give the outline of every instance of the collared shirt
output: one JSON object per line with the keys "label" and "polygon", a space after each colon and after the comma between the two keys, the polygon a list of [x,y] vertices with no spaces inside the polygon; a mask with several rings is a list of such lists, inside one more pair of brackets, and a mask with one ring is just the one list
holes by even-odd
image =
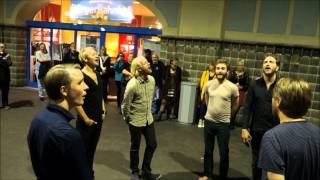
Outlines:
{"label": "collared shirt", "polygon": [[152,124],[153,122],[153,117],[151,111],[151,107],[153,96],[154,89],[155,85],[155,81],[153,77],[149,75],[148,75],[146,80],[145,80],[138,76],[131,79],[128,83],[124,94],[124,98],[122,104],[122,110],[125,121],[126,121],[132,125],[137,127],[141,127]]}
{"label": "collared shirt", "polygon": [[263,133],[266,131],[279,124],[279,120],[272,114],[272,92],[277,80],[271,85],[268,90],[264,79],[261,77],[257,79],[250,82],[247,93],[244,106],[243,117],[243,128],[250,128],[254,131]]}
{"label": "collared shirt", "polygon": [[31,159],[33,168],[36,175],[39,180],[75,179],[80,180],[92,180],[90,173],[85,151],[84,145],[79,132],[70,125],[68,122],[74,118],[71,113],[60,106],[49,104],[46,109],[36,115],[31,124],[28,135],[28,142]]}

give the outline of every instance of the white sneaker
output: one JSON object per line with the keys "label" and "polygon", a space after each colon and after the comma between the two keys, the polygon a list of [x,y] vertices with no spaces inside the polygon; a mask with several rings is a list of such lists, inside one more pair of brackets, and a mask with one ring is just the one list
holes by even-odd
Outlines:
{"label": "white sneaker", "polygon": [[203,127],[202,126],[202,121],[204,120],[200,119],[199,118],[198,127],[199,128]]}
{"label": "white sneaker", "polygon": [[204,121],[206,120],[202,120],[201,124],[201,128],[204,128]]}

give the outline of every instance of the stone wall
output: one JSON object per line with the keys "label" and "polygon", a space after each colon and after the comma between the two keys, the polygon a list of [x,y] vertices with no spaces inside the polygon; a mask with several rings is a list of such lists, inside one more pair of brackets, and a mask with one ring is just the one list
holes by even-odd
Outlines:
{"label": "stone wall", "polygon": [[22,86],[26,85],[26,52],[27,48],[26,44],[27,32],[27,28],[20,27],[2,26],[0,24],[0,42],[4,43],[6,47],[7,52],[10,54],[13,64],[10,68],[11,72],[11,86]]}
{"label": "stone wall", "polygon": [[253,79],[260,76],[263,58],[266,53],[275,53],[281,63],[279,75],[282,77],[295,77],[303,79],[310,83],[313,95],[312,105],[307,115],[310,119],[320,125],[320,75],[320,49],[316,49],[301,47],[292,47],[279,45],[265,44],[253,44],[237,42],[225,42],[212,40],[169,37],[161,37],[161,46],[160,57],[166,64],[171,57],[178,57],[179,59],[178,65],[183,69],[183,81],[187,81],[198,82],[202,72],[208,65],[210,63],[219,57],[225,58],[230,64],[232,69],[234,67],[239,59],[245,59],[245,65],[251,79]]}

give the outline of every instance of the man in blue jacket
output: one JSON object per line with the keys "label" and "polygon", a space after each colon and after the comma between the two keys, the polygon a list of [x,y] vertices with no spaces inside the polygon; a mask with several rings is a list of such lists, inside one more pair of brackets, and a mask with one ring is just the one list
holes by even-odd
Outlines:
{"label": "man in blue jacket", "polygon": [[89,169],[84,146],[79,132],[72,127],[68,122],[75,118],[69,111],[76,106],[79,106],[83,104],[86,93],[87,86],[84,82],[82,73],[79,65],[58,65],[49,70],[45,78],[44,82],[47,94],[52,103],[48,104],[46,108],[35,116],[31,124],[28,135],[28,144],[33,168],[38,180],[69,180],[73,179],[82,180],[91,180],[92,178]]}

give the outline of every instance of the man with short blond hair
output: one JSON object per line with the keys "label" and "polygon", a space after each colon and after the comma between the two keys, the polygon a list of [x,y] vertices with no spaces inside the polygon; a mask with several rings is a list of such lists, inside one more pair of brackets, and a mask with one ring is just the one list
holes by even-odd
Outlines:
{"label": "man with short blond hair", "polygon": [[280,124],[265,133],[262,139],[258,166],[267,172],[268,179],[273,180],[294,180],[298,179],[305,180],[313,180],[320,179],[320,128],[317,126],[309,122],[303,117],[308,111],[308,109],[311,105],[311,101],[312,95],[310,87],[308,83],[302,80],[298,80],[289,78],[284,78],[279,80],[273,91],[272,106],[273,114],[280,118]]}
{"label": "man with short blond hair", "polygon": [[162,176],[159,174],[153,174],[151,168],[151,163],[157,144],[153,117],[151,112],[151,108],[153,95],[155,84],[154,78],[150,76],[151,72],[150,65],[146,58],[141,55],[133,60],[131,67],[131,74],[134,74],[134,77],[130,79],[126,87],[122,104],[122,112],[124,119],[128,124],[131,137],[130,158],[130,166],[132,173],[131,180],[139,180],[139,151],[141,139],[141,135],[144,135],[146,142],[146,147],[145,151],[141,170],[142,170],[141,178],[147,180],[155,180],[160,178]]}
{"label": "man with short blond hair", "polygon": [[74,118],[70,111],[73,108],[83,104],[86,93],[87,86],[84,82],[82,73],[78,65],[56,65],[47,72],[44,82],[50,102],[45,109],[37,114],[32,121],[28,135],[28,144],[33,168],[38,180],[55,180],[62,179],[69,180],[73,179],[82,180],[91,180],[92,178],[90,173],[89,166],[86,156],[85,149],[82,139],[78,131],[68,123]]}

